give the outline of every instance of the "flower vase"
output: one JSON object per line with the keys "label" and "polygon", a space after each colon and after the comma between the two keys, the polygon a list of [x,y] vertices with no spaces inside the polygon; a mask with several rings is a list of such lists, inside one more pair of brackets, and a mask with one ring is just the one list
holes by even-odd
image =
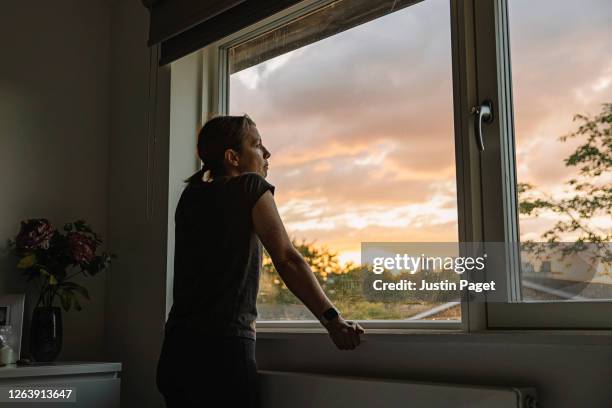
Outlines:
{"label": "flower vase", "polygon": [[62,347],[63,331],[61,308],[57,307],[36,307],[33,312],[30,336],[30,353],[35,360],[39,362],[50,362],[55,360],[61,351]]}

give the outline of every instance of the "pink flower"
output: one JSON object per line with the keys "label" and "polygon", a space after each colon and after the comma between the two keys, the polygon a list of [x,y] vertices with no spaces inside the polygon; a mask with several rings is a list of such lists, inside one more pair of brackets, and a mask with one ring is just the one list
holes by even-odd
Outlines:
{"label": "pink flower", "polygon": [[82,264],[86,264],[92,261],[95,257],[95,244],[92,238],[91,238],[86,235],[79,232],[70,232],[67,236],[69,244],[69,249],[70,253],[77,263]]}
{"label": "pink flower", "polygon": [[16,239],[16,244],[19,249],[26,250],[49,249],[51,239],[55,233],[55,229],[47,219],[29,219],[31,220],[22,221],[20,231]]}

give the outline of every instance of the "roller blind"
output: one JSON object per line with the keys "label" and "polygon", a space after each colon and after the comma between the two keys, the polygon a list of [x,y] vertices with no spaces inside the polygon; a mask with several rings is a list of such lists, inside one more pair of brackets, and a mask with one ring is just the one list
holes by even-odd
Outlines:
{"label": "roller blind", "polygon": [[280,11],[300,1],[297,0],[143,0],[143,4],[150,9],[150,22],[149,45],[161,44],[160,65],[165,65],[194,51]]}
{"label": "roller blind", "polygon": [[204,22],[245,1],[246,0],[143,0],[143,3],[150,8],[150,22],[149,45],[157,44],[170,38],[200,23]]}

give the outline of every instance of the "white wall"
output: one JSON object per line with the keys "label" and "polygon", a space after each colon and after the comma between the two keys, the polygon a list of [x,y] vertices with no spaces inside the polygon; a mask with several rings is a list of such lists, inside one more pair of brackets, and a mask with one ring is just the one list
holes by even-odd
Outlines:
{"label": "white wall", "polygon": [[155,57],[146,46],[148,34],[148,12],[138,0],[120,0],[112,6],[111,112],[109,186],[109,225],[110,245],[121,255],[108,276],[105,339],[106,360],[123,362],[122,385],[122,407],[138,406],[149,407],[162,406],[162,400],[155,387],[155,370],[161,344],[163,326],[165,321],[167,228],[168,222],[168,137],[167,108],[156,113],[155,106],[156,94],[161,101],[169,101],[169,81],[168,70],[149,70],[150,63],[155,66]]}
{"label": "white wall", "polygon": [[[15,267],[15,260],[7,255],[5,240],[17,234],[20,219],[46,217],[60,227],[66,222],[81,218],[90,222],[97,231],[107,238],[108,157],[110,73],[110,7],[107,0],[63,0],[58,2],[16,1],[3,2],[0,14],[0,178],[0,293],[25,292],[26,285]],[[106,272],[81,282],[89,289],[92,301],[83,301],[83,311],[64,313],[64,348],[59,358],[63,360],[102,360],[105,297],[104,293]],[[27,336],[30,310],[26,310],[24,328]],[[35,303],[36,295],[32,293],[26,300]]]}

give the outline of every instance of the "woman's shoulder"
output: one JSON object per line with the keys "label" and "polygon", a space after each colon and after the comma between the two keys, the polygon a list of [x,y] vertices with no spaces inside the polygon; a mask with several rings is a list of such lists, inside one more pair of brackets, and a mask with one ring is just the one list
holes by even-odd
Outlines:
{"label": "woman's shoulder", "polygon": [[217,177],[209,181],[197,181],[189,183],[185,186],[183,192],[194,190],[199,190],[206,189],[211,187],[227,185],[239,185],[252,183],[263,184],[269,184],[263,176],[255,172],[246,172],[236,176],[231,177],[229,176],[223,176]]}
{"label": "woman's shoulder", "polygon": [[269,190],[274,194],[275,187],[271,184],[260,174],[253,172],[247,172],[235,177],[234,176],[232,181],[245,197],[248,201],[257,200],[265,191]]}
{"label": "woman's shoulder", "polygon": [[227,183],[232,185],[244,187],[248,188],[251,187],[266,186],[270,186],[270,185],[263,176],[255,172],[246,172],[236,176],[232,177],[227,180]]}
{"label": "woman's shoulder", "polygon": [[274,186],[269,183],[263,176],[255,172],[246,172],[232,177],[226,176],[217,177],[210,181],[201,181],[193,182],[186,186],[182,195],[189,196],[193,194],[210,193],[226,191],[236,191],[247,192],[257,191],[263,189],[270,189],[274,192]]}
{"label": "woman's shoulder", "polygon": [[260,181],[265,181],[265,178],[258,173],[254,172],[246,172],[232,178],[238,182],[246,182],[255,180]]}

